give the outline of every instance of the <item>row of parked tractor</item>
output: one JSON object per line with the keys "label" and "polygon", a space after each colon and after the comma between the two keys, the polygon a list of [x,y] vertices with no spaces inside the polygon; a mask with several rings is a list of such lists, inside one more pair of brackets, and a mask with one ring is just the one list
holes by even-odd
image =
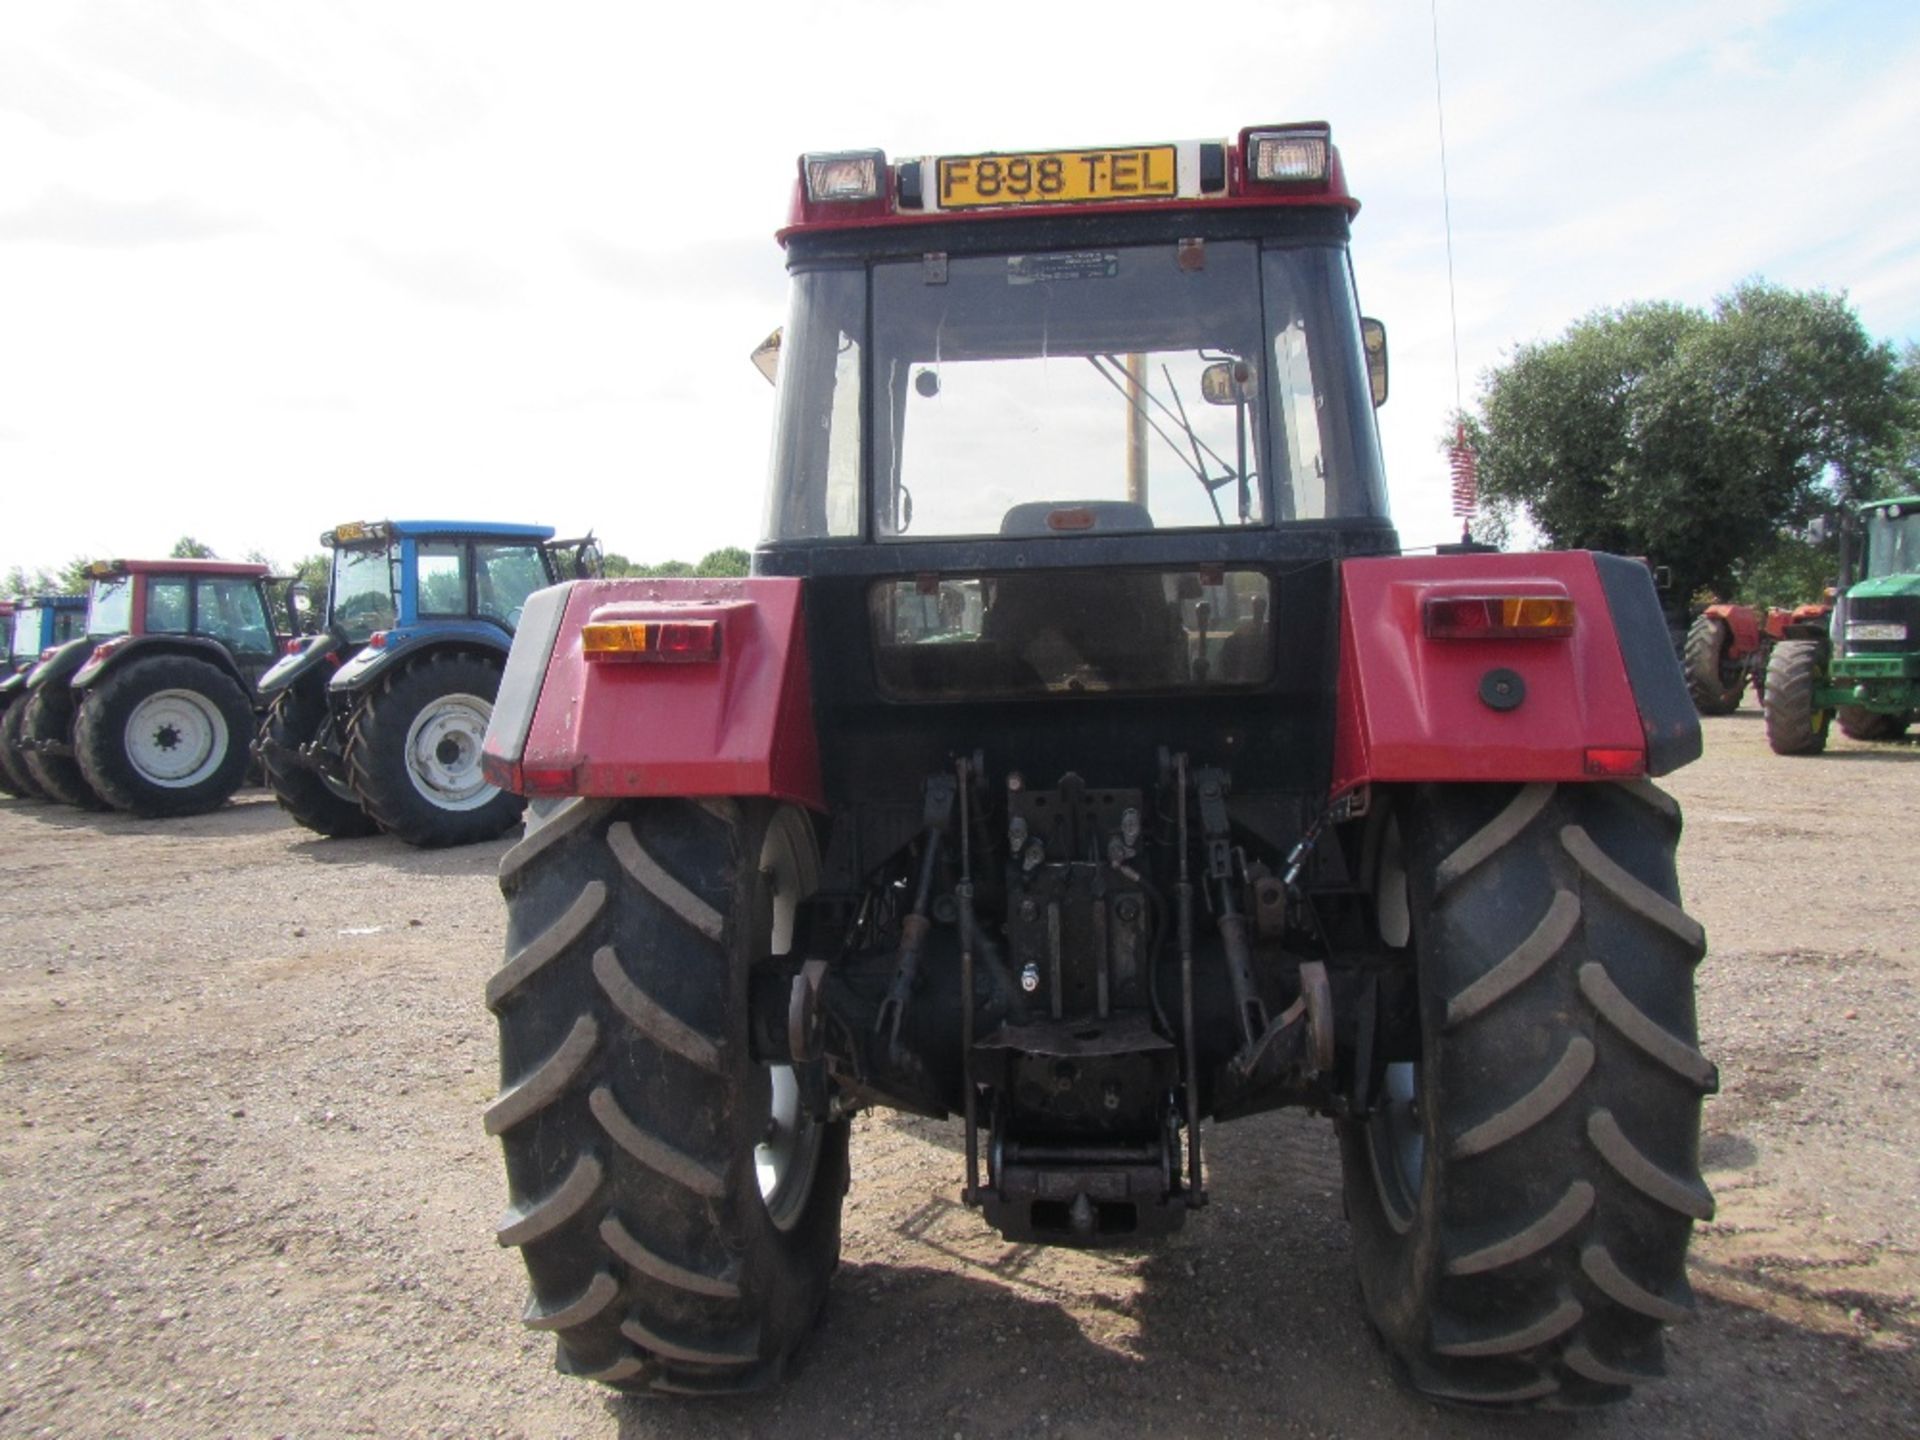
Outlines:
{"label": "row of parked tractor", "polygon": [[1726,715],[1738,709],[1749,686],[1763,712],[1770,748],[1784,756],[1824,751],[1832,724],[1853,740],[1884,741],[1903,737],[1920,709],[1920,496],[1874,501],[1847,517],[1840,530],[1841,567],[1833,603],[1761,610],[1738,604],[1713,604],[1693,619],[1681,653],[1689,691],[1701,714]]}
{"label": "row of parked tractor", "polygon": [[523,800],[488,783],[481,771],[481,744],[521,608],[533,591],[599,570],[593,540],[556,540],[551,528],[511,524],[427,521],[343,524],[321,537],[332,558],[324,605],[317,610],[305,584],[258,564],[199,559],[107,560],[88,566],[88,594],[27,596],[9,603],[10,660],[0,692],[0,789],[15,796],[154,818],[201,814],[223,805],[253,772],[298,822],[323,836],[350,837],[385,831],[414,846],[443,846],[495,838],[518,821]]}

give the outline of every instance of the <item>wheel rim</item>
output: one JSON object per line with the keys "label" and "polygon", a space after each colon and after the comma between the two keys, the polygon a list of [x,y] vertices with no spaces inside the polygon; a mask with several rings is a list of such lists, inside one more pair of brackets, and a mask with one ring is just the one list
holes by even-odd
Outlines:
{"label": "wheel rim", "polygon": [[[1413,1061],[1397,1061],[1385,1065],[1380,1096],[1368,1118],[1368,1149],[1377,1193],[1388,1222],[1401,1234],[1411,1229],[1424,1173],[1426,1146],[1420,1092],[1420,1063]],[[1412,940],[1410,888],[1406,871],[1402,841],[1397,821],[1389,818],[1383,831],[1375,889],[1375,918],[1382,940],[1393,949],[1405,948]]]}
{"label": "wheel rim", "polygon": [[486,780],[481,768],[481,749],[492,708],[487,701],[467,693],[443,696],[422,708],[410,725],[405,746],[408,775],[418,794],[440,809],[464,811],[482,807],[500,792]]}
{"label": "wheel rim", "polygon": [[[773,1224],[782,1231],[792,1230],[807,1208],[822,1150],[825,1130],[804,1108],[798,1074],[792,1066],[766,1067],[769,1088],[768,1119],[762,1139],[755,1146],[753,1159],[762,1201]],[[769,826],[759,863],[759,873],[770,902],[769,955],[780,956],[791,950],[796,914],[808,882],[788,832],[779,823]]]}
{"label": "wheel rim", "polygon": [[136,772],[147,782],[169,790],[197,785],[217,771],[228,750],[229,732],[225,717],[211,699],[195,690],[169,689],[156,692],[140,701],[129,715],[123,734],[125,754]]}

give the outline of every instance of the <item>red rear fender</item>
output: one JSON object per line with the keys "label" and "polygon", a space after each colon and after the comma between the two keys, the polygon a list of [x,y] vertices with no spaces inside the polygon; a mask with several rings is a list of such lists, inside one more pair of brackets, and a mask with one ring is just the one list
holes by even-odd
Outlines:
{"label": "red rear fender", "polygon": [[[530,795],[655,796],[769,796],[824,809],[798,579],[685,579],[580,581],[535,596],[522,619],[486,743],[486,771],[496,784]],[[718,630],[717,655],[699,659],[587,659],[581,635],[587,623],[642,623],[692,621]]]}
{"label": "red rear fender", "polygon": [[[1584,551],[1354,559],[1341,565],[1341,644],[1335,764],[1336,791],[1372,781],[1559,781],[1664,772],[1698,755],[1699,731],[1645,567]],[[1552,638],[1436,638],[1425,633],[1426,605],[1433,599],[1522,595],[1564,598],[1573,601],[1572,633]]]}

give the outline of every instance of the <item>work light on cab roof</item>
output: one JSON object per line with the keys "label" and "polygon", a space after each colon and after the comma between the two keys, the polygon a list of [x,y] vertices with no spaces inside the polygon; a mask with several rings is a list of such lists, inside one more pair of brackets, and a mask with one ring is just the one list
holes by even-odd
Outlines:
{"label": "work light on cab roof", "polygon": [[1088,211],[1147,205],[1333,203],[1355,213],[1327,124],[1316,122],[1248,128],[1232,140],[1165,142],[1101,147],[904,158],[890,165],[884,152],[876,149],[804,154],[789,229],[989,215],[1028,207]]}

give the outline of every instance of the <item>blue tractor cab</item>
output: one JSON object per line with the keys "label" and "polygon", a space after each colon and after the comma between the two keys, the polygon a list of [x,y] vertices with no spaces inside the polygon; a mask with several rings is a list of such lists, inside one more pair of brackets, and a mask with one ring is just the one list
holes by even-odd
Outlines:
{"label": "blue tractor cab", "polygon": [[320,538],[333,554],[322,630],[289,645],[289,653],[260,680],[260,692],[273,703],[258,745],[263,765],[281,803],[301,824],[329,836],[364,835],[382,828],[417,846],[464,843],[496,837],[517,820],[522,801],[484,781],[478,753],[511,640],[527,598],[540,588],[598,573],[598,547],[592,537],[557,541],[552,527],[467,521],[406,520],[342,524]]}
{"label": "blue tractor cab", "polygon": [[85,634],[88,605],[88,596],[42,594],[16,600],[8,624],[8,652],[0,679],[0,791],[20,798],[41,794],[18,750],[28,673],[47,651]]}

